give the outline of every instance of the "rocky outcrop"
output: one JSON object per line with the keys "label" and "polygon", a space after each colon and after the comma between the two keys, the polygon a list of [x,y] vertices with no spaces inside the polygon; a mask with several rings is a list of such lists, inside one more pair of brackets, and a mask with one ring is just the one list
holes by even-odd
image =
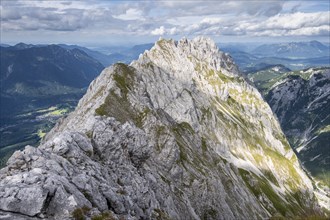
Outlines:
{"label": "rocky outcrop", "polygon": [[86,94],[80,101],[75,111],[66,118],[61,120],[47,136],[38,148],[26,147],[24,151],[18,151],[11,157],[6,168],[0,170],[0,218],[7,219],[15,217],[62,219],[81,217],[106,216],[116,219],[263,219],[273,216],[307,216],[313,214],[320,214],[313,192],[312,184],[301,168],[295,155],[288,144],[270,108],[263,100],[260,94],[239,75],[237,68],[229,56],[219,51],[214,42],[206,38],[199,37],[190,41],[185,39],[178,41],[160,39],[151,50],[146,52],[128,66],[124,64],[116,64],[104,70],[99,77],[92,82]]}

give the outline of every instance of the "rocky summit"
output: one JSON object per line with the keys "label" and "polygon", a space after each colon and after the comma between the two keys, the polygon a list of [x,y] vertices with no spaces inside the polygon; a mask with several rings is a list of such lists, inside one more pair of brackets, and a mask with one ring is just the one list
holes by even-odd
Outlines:
{"label": "rocky summit", "polygon": [[91,84],[74,112],[60,121],[44,139],[38,149],[28,146],[22,151],[16,151],[0,173],[0,219],[107,219],[266,219],[272,217],[314,216],[322,214],[315,196],[312,183],[302,169],[270,108],[257,90],[246,82],[229,55],[219,51],[214,42],[207,38],[199,37],[192,40],[183,39],[178,42],[161,39],[150,49],[129,65],[119,63],[105,69]]}

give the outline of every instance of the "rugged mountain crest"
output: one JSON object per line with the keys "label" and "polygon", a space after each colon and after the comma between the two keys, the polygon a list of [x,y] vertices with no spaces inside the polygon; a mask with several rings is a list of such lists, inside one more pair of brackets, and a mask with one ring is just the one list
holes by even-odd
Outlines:
{"label": "rugged mountain crest", "polygon": [[92,82],[86,94],[80,101],[75,111],[59,123],[47,136],[38,148],[27,147],[23,152],[16,152],[8,162],[8,166],[0,171],[0,213],[16,217],[20,214],[33,217],[42,216],[60,218],[67,218],[77,213],[88,216],[97,215],[109,211],[114,218],[124,217],[130,219],[262,219],[272,216],[306,216],[320,213],[314,196],[312,184],[299,165],[297,158],[288,144],[270,108],[263,100],[260,94],[240,76],[235,65],[229,56],[219,51],[214,42],[206,38],[200,37],[192,40],[183,39],[178,42],[160,39],[151,50],[146,52],[130,65],[116,64],[104,70],[98,78]]}

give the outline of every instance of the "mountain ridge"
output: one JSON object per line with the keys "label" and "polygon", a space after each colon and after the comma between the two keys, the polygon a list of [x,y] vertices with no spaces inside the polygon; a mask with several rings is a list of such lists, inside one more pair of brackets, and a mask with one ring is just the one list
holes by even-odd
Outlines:
{"label": "mountain ridge", "polygon": [[[27,216],[55,216],[55,218],[67,218],[77,212],[88,215],[100,215],[107,211],[111,216],[132,219],[148,218],[201,219],[262,219],[274,216],[296,216],[321,215],[313,190],[312,184],[301,168],[268,104],[264,102],[259,92],[247,83],[230,57],[219,51],[214,42],[207,38],[199,37],[192,40],[183,39],[178,41],[160,39],[155,46],[129,65],[119,63],[107,68],[91,83],[85,96],[80,100],[76,110],[57,124],[45,137],[41,145],[37,148],[28,147],[22,152],[17,151],[8,161],[8,166],[0,171],[0,213],[15,216],[17,212]],[[23,197],[28,190],[29,196]],[[19,183],[25,177],[25,183]],[[17,192],[15,197],[12,192]]]}
{"label": "mountain ridge", "polygon": [[286,43],[268,44],[264,44],[256,48],[251,52],[256,55],[265,56],[283,57],[290,58],[290,57],[297,58],[312,58],[325,56],[329,56],[330,52],[330,48],[327,46],[319,42],[314,40],[315,41],[303,42],[294,42]]}

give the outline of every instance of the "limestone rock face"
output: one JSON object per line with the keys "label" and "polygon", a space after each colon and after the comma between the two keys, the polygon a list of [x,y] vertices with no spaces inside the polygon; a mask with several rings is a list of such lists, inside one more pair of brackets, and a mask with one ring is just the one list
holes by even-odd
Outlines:
{"label": "limestone rock face", "polygon": [[92,82],[86,94],[80,101],[75,111],[56,125],[38,148],[26,147],[24,151],[15,153],[10,159],[7,166],[0,171],[0,219],[21,218],[32,218],[67,219],[74,216],[79,211],[88,218],[97,215],[110,215],[115,219],[123,218],[128,219],[264,219],[274,215],[279,216],[304,216],[312,214],[319,214],[319,208],[314,196],[312,184],[301,168],[297,159],[287,142],[273,113],[256,89],[249,85],[239,73],[230,56],[219,51],[214,42],[207,38],[199,37],[192,40],[183,39],[178,41],[160,39],[151,50],[146,52],[129,65],[116,64],[104,70],[99,77]]}

